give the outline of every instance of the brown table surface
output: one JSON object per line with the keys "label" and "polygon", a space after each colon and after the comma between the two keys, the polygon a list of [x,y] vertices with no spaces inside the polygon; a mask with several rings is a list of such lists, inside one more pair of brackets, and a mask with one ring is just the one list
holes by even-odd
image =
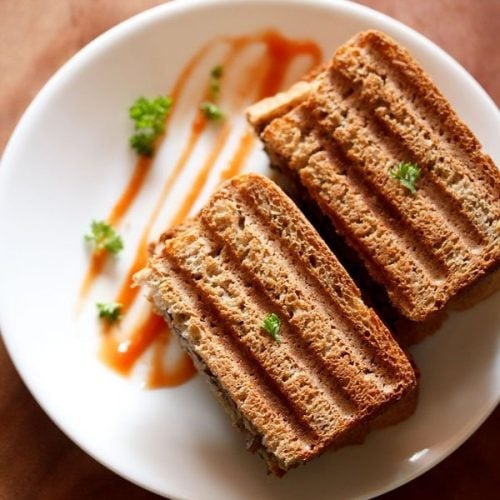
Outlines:
{"label": "brown table surface", "polygon": [[[49,419],[34,400],[21,381],[0,340],[0,499],[73,499],[153,499],[158,497],[135,486],[101,466],[72,443]],[[0,72],[2,83],[0,90],[0,151],[2,150],[22,112],[41,87],[62,63],[93,38],[118,22],[162,1],[152,0],[0,0]],[[415,28],[449,52],[480,82],[496,103],[500,104],[500,0],[360,0],[365,4],[388,14]],[[498,408],[475,434],[453,454],[426,474],[382,498],[428,498],[479,499],[498,498],[500,490],[499,444],[500,440],[500,411]]]}

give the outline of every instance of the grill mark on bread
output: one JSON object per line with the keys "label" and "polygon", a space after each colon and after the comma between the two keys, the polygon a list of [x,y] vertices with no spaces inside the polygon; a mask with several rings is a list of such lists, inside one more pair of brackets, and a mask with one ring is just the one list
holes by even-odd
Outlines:
{"label": "grill mark on bread", "polygon": [[[362,177],[347,166],[346,161],[335,147],[330,146],[326,152],[324,147],[319,147],[317,152],[306,158],[306,166],[300,166],[300,160],[293,160],[293,154],[302,147],[290,148],[291,159],[285,151],[280,160],[285,171],[290,163],[297,169],[301,182],[320,206],[322,211],[331,219],[337,229],[362,256],[374,279],[392,282],[397,289],[389,290],[407,309],[411,308],[412,289],[408,284],[408,277],[411,276],[411,281],[421,283],[425,286],[432,286],[431,278],[436,281],[436,274],[441,271],[428,267],[431,260],[423,258],[413,250],[416,242],[405,234],[405,228],[393,221]],[[269,148],[275,151],[283,145],[279,138],[282,131],[290,125],[289,121],[277,119],[265,129],[264,138]],[[311,134],[320,142],[317,131],[312,131],[309,135],[303,134],[304,140],[312,143]],[[405,269],[405,275],[400,273],[401,267]],[[273,136],[276,129],[276,140]],[[309,144],[309,149],[314,150]]]}
{"label": "grill mark on bread", "polygon": [[[410,92],[412,97],[411,101],[424,119],[430,123],[432,128],[439,130],[440,136],[450,145],[452,156],[458,156],[462,162],[484,182],[484,187],[490,190],[494,200],[499,197],[500,191],[498,184],[499,173],[497,168],[490,157],[483,153],[481,144],[471,131],[456,115],[448,101],[443,97],[433,82],[419,66],[406,49],[396,44],[386,36],[379,32],[367,31],[359,37],[358,42],[372,57],[382,64],[389,74],[398,84],[403,91]],[[481,169],[477,169],[477,164],[481,164]]]}
{"label": "grill mark on bread", "polygon": [[[312,350],[310,345],[302,338],[299,326],[296,321],[293,321],[288,309],[279,301],[274,298],[270,298],[264,284],[251,274],[247,266],[242,265],[236,252],[227,245],[225,249],[231,261],[241,268],[240,279],[251,276],[252,290],[248,292],[262,305],[262,318],[271,311],[279,314],[281,325],[281,333],[285,332],[285,337],[294,355],[309,367],[310,371],[321,385],[322,389],[329,393],[337,406],[340,414],[343,418],[350,418],[352,414],[366,403],[366,399],[355,397],[356,389],[352,387],[351,378],[340,369],[332,376],[331,367],[327,365],[322,357]],[[212,231],[211,236],[214,240],[222,245],[226,245],[224,238]],[[302,296],[298,295],[296,300],[301,300]]]}
{"label": "grill mark on bread", "polygon": [[[259,327],[267,311],[265,303],[249,288],[249,284],[240,280],[223,248],[221,254],[210,259],[210,255],[217,246],[210,243],[209,235],[197,232],[196,246],[189,249],[187,254],[178,248],[165,252],[164,256],[173,262],[183,275],[192,282],[196,290],[217,314],[230,331],[235,342],[245,347],[253,359],[268,375],[277,389],[293,411],[296,419],[317,436],[326,434],[329,438],[334,436],[350,416],[344,413],[346,405],[344,401],[320,384],[313,366],[308,366],[305,359],[286,342],[279,344]],[[287,325],[284,321],[281,328],[286,333]],[[193,271],[192,266],[198,267],[198,271]],[[198,278],[197,273],[203,276],[203,280]],[[214,269],[217,265],[219,272]]]}
{"label": "grill mark on bread", "polygon": [[[293,217],[293,206],[278,208],[284,201],[273,190],[263,189],[249,189],[243,184],[239,189],[239,193],[251,219],[256,216],[258,223],[257,232],[269,235],[268,243],[274,241],[290,264],[290,269],[297,270],[299,279],[311,286],[323,300],[323,304],[333,303],[332,315],[336,323],[347,332],[353,331],[362,334],[354,342],[351,335],[350,340],[361,352],[361,356],[364,361],[374,355],[368,362],[374,371],[379,373],[381,380],[387,380],[391,383],[402,375],[397,369],[397,361],[398,354],[393,348],[392,336],[388,335],[384,339],[371,337],[369,331],[375,316],[372,311],[364,307],[358,290],[351,278],[343,273],[343,269],[323,240],[318,239],[316,234],[309,225]],[[316,256],[324,252],[324,258],[319,261]],[[308,269],[308,273],[298,271]],[[255,269],[253,273],[258,280]],[[286,245],[280,243],[286,241]],[[237,195],[232,196],[237,199]],[[381,373],[385,369],[386,373]]]}
{"label": "grill mark on bread", "polygon": [[[246,429],[254,435],[267,437],[265,444],[266,448],[281,458],[281,465],[286,468],[291,466],[298,456],[305,461],[310,453],[318,448],[318,440],[303,423],[297,419],[265,371],[260,368],[248,354],[245,347],[237,344],[231,333],[226,330],[223,322],[214,323],[203,319],[213,317],[213,311],[208,310],[205,301],[190,284],[184,280],[177,270],[165,261],[152,258],[151,266],[141,279],[153,288],[152,298],[193,359],[197,368],[209,378],[216,377],[219,385],[224,391],[232,396],[233,403],[244,419],[251,423],[251,427]],[[287,455],[293,456],[289,463],[282,459]],[[286,440],[279,440],[283,433],[290,438]],[[165,297],[169,297],[169,301],[165,302]]]}
{"label": "grill mark on bread", "polygon": [[[358,110],[348,109],[334,117],[340,123],[350,114],[359,114],[361,119],[359,135],[351,136],[343,131],[325,136],[325,123],[320,127],[313,123],[315,105],[324,99],[319,85],[326,72],[317,76],[307,99],[283,116],[268,110],[267,115],[274,117],[261,132],[261,137],[271,158],[287,175],[296,176],[325,214],[330,217],[336,229],[358,253],[372,276],[387,289],[392,302],[402,314],[414,321],[423,321],[447,305],[448,301],[465,287],[498,266],[500,259],[500,205],[498,201],[500,186],[500,173],[465,124],[459,120],[447,102],[407,52],[381,33],[365,31],[339,49],[327,71],[348,83],[340,89],[342,103],[354,105]],[[439,222],[434,229],[437,234],[444,227],[452,238],[440,239],[427,228],[428,241],[423,243],[418,239],[419,222],[415,219],[415,229],[405,244],[396,226],[401,221],[370,192],[365,173],[359,168],[359,189],[365,189],[365,196],[349,203],[369,204],[388,231],[385,243],[390,242],[387,251],[379,251],[374,244],[366,241],[366,233],[357,234],[359,223],[346,210],[366,212],[366,207],[353,205],[342,207],[336,197],[346,200],[350,195],[345,179],[355,169],[347,163],[334,179],[328,180],[328,161],[340,163],[345,160],[337,150],[339,143],[349,152],[351,137],[355,143],[367,128],[376,136],[380,135],[380,143],[387,153],[404,156],[398,161],[415,161],[422,169],[422,176],[417,185],[417,197],[428,204]],[[442,257],[442,279],[422,280],[418,269],[420,263]],[[379,237],[376,224],[365,224],[373,234],[367,233],[372,240]],[[397,259],[394,251],[398,246],[410,254]],[[429,258],[415,258],[423,251],[427,251]],[[394,198],[394,202],[401,213],[402,203]],[[412,254],[411,238],[418,245]],[[358,145],[359,157],[363,158],[364,150]],[[431,242],[439,243],[442,248],[434,248]],[[321,167],[323,176],[314,171]],[[249,118],[258,121],[250,112]],[[373,48],[378,43],[383,49]]]}
{"label": "grill mark on bread", "polygon": [[[301,181],[326,215],[330,218],[339,232],[345,236],[351,246],[358,250],[370,273],[377,279],[389,282],[394,286],[388,292],[391,297],[396,297],[406,309],[410,310],[413,290],[408,282],[408,278],[427,287],[431,287],[430,272],[424,268],[424,259],[418,257],[412,246],[407,243],[403,234],[398,234],[396,225],[370,196],[370,190],[361,179],[356,183],[352,177],[337,172],[332,174],[331,166],[337,164],[338,159],[329,151],[313,155],[307,166],[298,173]],[[318,182],[318,176],[326,181],[335,179],[337,190],[332,193],[328,184],[322,185]]]}
{"label": "grill mark on bread", "polygon": [[189,283],[189,293],[197,295],[199,303],[203,304],[206,317],[211,317],[210,328],[217,328],[220,336],[222,331],[227,347],[233,355],[237,355],[246,360],[247,365],[256,378],[261,381],[261,385],[265,390],[266,394],[273,394],[282,408],[286,408],[287,417],[290,418],[297,433],[306,437],[310,444],[318,441],[318,431],[304,416],[293,399],[287,394],[282,380],[274,376],[261,361],[258,356],[239,335],[237,324],[227,314],[221,313],[217,302],[212,295],[206,293],[206,289],[193,282],[193,276],[187,269],[179,267],[179,260],[168,254],[164,254],[168,263],[174,268],[177,275],[184,283]]}
{"label": "grill mark on bread", "polygon": [[[458,224],[452,225],[447,218],[449,210],[444,213],[439,210],[443,203],[436,204],[436,192],[428,178],[426,168],[422,167],[422,175],[418,182],[418,195],[410,195],[389,173],[400,161],[408,159],[407,152],[395,141],[376,125],[364,108],[364,104],[360,100],[359,91],[354,91],[347,99],[342,99],[339,88],[343,82],[338,83],[338,75],[334,73],[322,76],[319,91],[314,97],[314,114],[319,116],[320,126],[324,127],[351,161],[350,165],[358,177],[366,180],[371,192],[377,196],[383,209],[388,212],[395,224],[399,233],[403,233],[410,247],[418,247],[433,279],[443,280],[455,263],[454,256],[458,249],[466,258],[470,258],[470,243],[476,250],[479,243],[477,231],[466,237],[462,229],[464,225],[471,226],[468,219]],[[331,116],[336,114],[340,117],[337,123],[332,122]],[[421,158],[413,158],[421,166]]]}
{"label": "grill mark on bread", "polygon": [[[425,204],[421,197],[417,200],[408,196],[400,185],[390,177],[389,168],[393,166],[395,162],[385,153],[380,145],[376,145],[367,138],[368,133],[367,129],[360,129],[357,141],[364,135],[367,140],[363,139],[356,145],[357,152],[352,149],[350,145],[349,130],[337,128],[331,133],[335,140],[335,146],[324,145],[330,158],[338,158],[333,163],[340,163],[346,166],[345,175],[350,187],[358,193],[363,201],[379,218],[384,220],[386,225],[391,228],[392,232],[402,243],[402,248],[409,249],[411,255],[425,275],[425,279],[430,282],[441,282],[448,272],[446,261],[441,256],[435,253],[435,249],[441,247],[451,236],[450,231],[433,232],[428,228],[419,226],[421,216],[430,215],[434,222],[438,222],[437,218],[429,214],[421,214],[418,209]],[[366,162],[364,156],[373,157],[374,153],[381,163],[385,163],[383,175],[377,174],[377,167],[371,169],[370,160]],[[358,156],[359,151],[364,149],[364,153]]]}
{"label": "grill mark on bread", "polygon": [[[492,226],[500,216],[499,212],[491,214],[490,207],[498,198],[489,175],[483,176],[479,174],[477,166],[471,168],[469,159],[457,154],[457,148],[444,141],[443,124],[435,124],[434,128],[429,124],[430,118],[415,102],[416,92],[405,96],[405,90],[399,87],[397,82],[398,76],[391,74],[395,71],[388,67],[380,68],[379,61],[369,51],[354,47],[341,52],[340,56],[335,60],[334,69],[338,69],[345,77],[360,85],[360,96],[381,123],[411,151],[414,157],[419,158],[419,164],[426,167],[426,174],[463,208],[459,214],[490,242],[493,231],[485,231],[485,227]],[[475,160],[485,165],[481,155],[476,155]],[[481,190],[481,197],[469,196]]]}
{"label": "grill mark on bread", "polygon": [[[234,253],[239,264],[252,278],[252,282],[258,283],[270,300],[287,312],[287,322],[294,325],[311,351],[325,363],[330,373],[336,377],[353,400],[358,404],[366,405],[372,398],[372,394],[383,392],[388,394],[395,388],[389,372],[382,373],[382,367],[372,358],[373,353],[368,351],[363,343],[347,325],[336,308],[332,308],[331,302],[298,271],[299,267],[281,257],[285,252],[278,242],[267,237],[267,229],[253,219],[252,215],[242,203],[238,203],[236,193],[230,196],[235,202],[234,223],[224,222],[225,227],[219,229],[213,224],[212,229],[216,231]],[[213,204],[213,214],[208,206],[207,220],[215,221],[217,207],[216,200]],[[236,220],[241,217],[246,221],[244,230],[238,230]],[[322,329],[335,332],[327,335],[323,334]],[[361,377],[355,375],[360,373],[364,373]]]}
{"label": "grill mark on bread", "polygon": [[[378,139],[379,130],[373,131],[373,126],[363,112],[356,108],[356,91],[345,100],[346,105],[335,109],[339,116],[345,118],[352,114],[359,114],[357,124],[360,131],[356,138],[358,142],[364,143],[362,136],[370,136],[371,145],[362,144],[366,149],[375,143],[378,148],[376,158],[386,158],[387,172],[383,172],[383,178],[373,181],[369,181],[370,175],[377,176],[376,168],[367,174],[367,162],[356,165],[356,157],[351,155],[352,162],[343,161],[347,177],[352,180],[357,189],[361,192],[365,202],[382,218],[386,218],[391,228],[404,242],[403,250],[418,248],[420,253],[412,252],[412,256],[419,262],[432,281],[441,282],[446,276],[450,268],[459,268],[470,259],[470,252],[480,253],[479,242],[481,237],[467,219],[457,221],[449,206],[444,209],[445,203],[439,198],[434,185],[428,182],[425,172],[419,183],[419,198],[400,193],[403,189],[388,174],[389,166],[394,166],[399,158],[407,158],[406,154],[394,154],[395,144],[391,138]],[[340,126],[332,131],[336,144],[344,145],[344,152],[349,148],[349,131],[343,134],[337,134]],[[316,150],[329,149],[332,156],[331,138],[332,130],[327,123],[326,128],[330,128],[328,136],[321,132],[317,133],[324,144]],[[320,104],[316,103],[317,114],[331,116],[332,110],[328,113]],[[456,261],[457,245],[463,256],[463,261]],[[332,89],[324,99],[332,102],[334,98]],[[302,119],[298,128],[309,130],[313,128],[310,124],[302,127]],[[295,163],[295,168],[301,168]],[[392,197],[398,202],[392,202]],[[371,201],[376,197],[376,202]],[[454,220],[454,224],[449,223]]]}

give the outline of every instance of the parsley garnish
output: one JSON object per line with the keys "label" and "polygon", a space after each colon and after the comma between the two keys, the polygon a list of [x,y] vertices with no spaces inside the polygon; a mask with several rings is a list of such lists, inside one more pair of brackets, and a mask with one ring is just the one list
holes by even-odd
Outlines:
{"label": "parsley garnish", "polygon": [[204,116],[209,120],[215,121],[219,121],[223,119],[224,115],[221,109],[215,104],[211,102],[204,102],[200,105],[200,109]]}
{"label": "parsley garnish", "polygon": [[111,302],[109,303],[97,303],[96,305],[98,310],[98,314],[100,318],[107,320],[109,322],[115,322],[121,318],[121,313],[122,305],[118,303]]}
{"label": "parsley garnish", "polygon": [[266,315],[261,325],[261,327],[273,337],[276,342],[281,343],[281,338],[279,333],[280,331],[280,323],[281,325],[280,318],[275,313],[271,313]]}
{"label": "parsley garnish", "polygon": [[211,99],[215,101],[218,99],[220,92],[220,81],[223,75],[223,69],[222,65],[217,65],[212,68],[210,75],[210,81],[209,90]]}
{"label": "parsley garnish", "polygon": [[224,118],[224,114],[220,108],[216,103],[220,93],[220,82],[223,75],[223,69],[222,65],[215,65],[210,72],[210,78],[208,92],[210,100],[201,103],[200,110],[205,118],[212,121],[219,121]]}
{"label": "parsley garnish", "polygon": [[421,171],[420,167],[415,164],[410,163],[406,162],[400,162],[397,167],[396,167],[389,172],[395,179],[399,180],[400,183],[414,194],[416,193],[415,182],[419,179]]}
{"label": "parsley garnish", "polygon": [[84,239],[92,244],[94,251],[106,250],[112,254],[116,254],[123,249],[123,242],[120,236],[113,228],[113,227],[104,221],[97,221],[93,220],[91,224],[91,231],[85,235]]}
{"label": "parsley garnish", "polygon": [[138,98],[130,108],[129,113],[130,118],[134,121],[134,126],[135,134],[130,137],[130,144],[136,151],[140,155],[147,156],[151,156],[154,151],[153,145],[156,138],[164,132],[165,128],[165,120],[171,110],[172,105],[172,101],[171,97],[160,96],[155,99],[149,100],[143,97]]}

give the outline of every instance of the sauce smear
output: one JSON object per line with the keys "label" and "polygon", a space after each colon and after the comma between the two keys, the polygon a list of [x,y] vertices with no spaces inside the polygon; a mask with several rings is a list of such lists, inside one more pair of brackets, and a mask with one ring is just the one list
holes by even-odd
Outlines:
{"label": "sauce smear", "polygon": [[194,376],[196,372],[196,370],[190,358],[186,353],[182,353],[175,362],[170,365],[164,361],[165,359],[172,334],[167,328],[163,333],[159,335],[154,346],[152,361],[146,384],[149,388],[172,387],[180,385]]}
{"label": "sauce smear", "polygon": [[245,161],[252,151],[253,146],[255,142],[255,137],[253,133],[247,131],[241,136],[238,147],[228,166],[225,170],[221,172],[220,177],[221,181],[227,180],[233,177],[239,173],[242,169]]}
{"label": "sauce smear", "polygon": [[259,99],[273,95],[280,91],[284,79],[291,63],[296,57],[303,55],[307,55],[311,57],[312,61],[311,69],[319,64],[322,58],[321,50],[314,42],[306,40],[292,40],[285,38],[280,34],[274,31],[267,31],[262,36],[262,41],[266,44],[268,69],[261,85]]}
{"label": "sauce smear", "polygon": [[209,173],[217,160],[220,153],[224,147],[229,137],[231,131],[231,127],[229,123],[223,125],[216,138],[215,143],[206,160],[199,171],[190,190],[186,196],[182,204],[171,221],[171,225],[174,226],[184,221],[189,214],[194,204],[197,200],[206,183]]}
{"label": "sauce smear", "polygon": [[168,331],[168,328],[162,317],[151,312],[147,316],[131,333],[126,340],[119,340],[113,335],[111,330],[104,335],[101,347],[101,357],[108,365],[121,374],[128,375],[136,362],[144,353],[158,336],[163,332]]}

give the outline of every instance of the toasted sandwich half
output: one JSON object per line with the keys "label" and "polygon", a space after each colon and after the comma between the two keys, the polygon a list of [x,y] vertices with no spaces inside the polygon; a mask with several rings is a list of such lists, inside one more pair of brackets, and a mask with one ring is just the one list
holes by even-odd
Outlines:
{"label": "toasted sandwich half", "polygon": [[363,303],[359,290],[317,233],[294,204],[275,183],[259,175],[250,174],[237,177],[221,186],[195,219],[164,234],[156,245],[146,268],[137,275],[137,282],[148,287],[151,299],[158,313],[163,315],[238,427],[247,434],[247,447],[263,457],[272,473],[280,475],[320,454],[328,447],[337,447],[360,441],[371,427],[397,422],[412,413],[416,402],[417,378],[409,359],[374,312]]}
{"label": "toasted sandwich half", "polygon": [[[490,157],[483,152],[479,142],[410,54],[393,40],[380,32],[368,31],[359,34],[337,50],[332,60],[315,75],[294,85],[289,91],[259,102],[248,109],[248,119],[258,132],[272,163],[298,188],[305,204],[328,220],[325,233],[336,233],[354,256],[358,264],[388,296],[397,313],[411,322],[430,322],[481,279],[483,287],[477,285],[475,291],[483,295],[498,287],[500,274],[500,174]],[[411,184],[405,176],[412,175],[408,168],[420,174]]]}

